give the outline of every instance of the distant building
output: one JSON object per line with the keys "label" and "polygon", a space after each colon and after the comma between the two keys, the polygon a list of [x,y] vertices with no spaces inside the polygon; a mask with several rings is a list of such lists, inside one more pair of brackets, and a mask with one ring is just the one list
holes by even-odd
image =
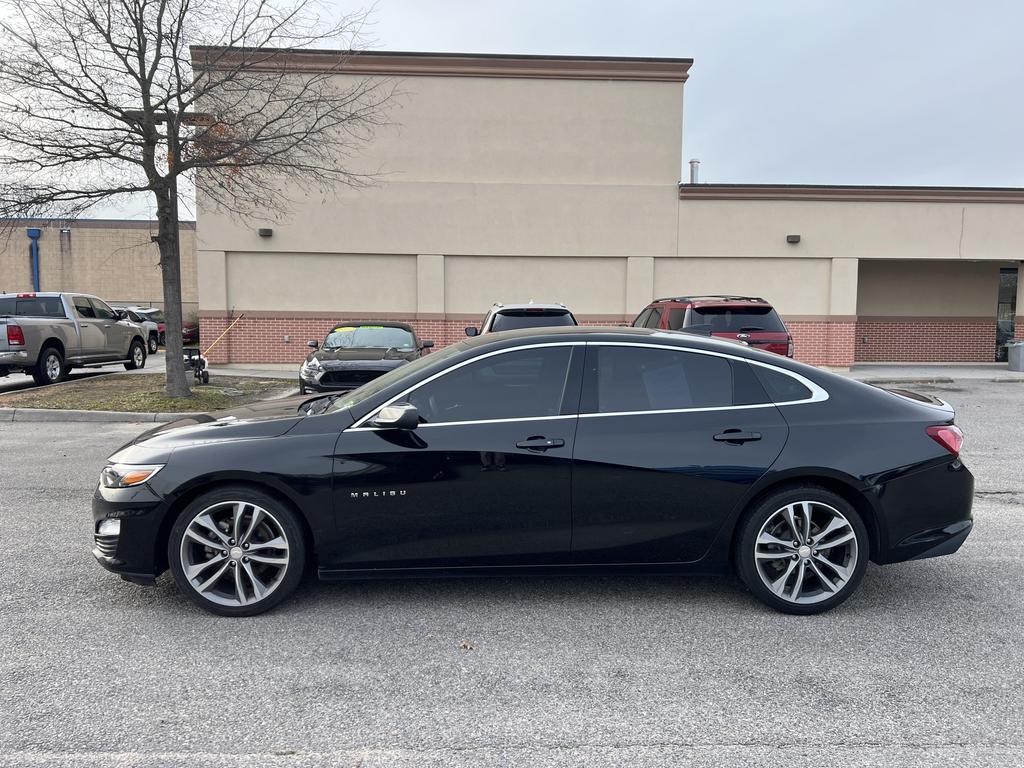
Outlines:
{"label": "distant building", "polygon": [[[200,316],[204,338],[213,338],[241,313],[244,318],[214,352],[216,362],[299,362],[307,339],[319,338],[337,321],[377,318],[409,321],[421,336],[443,344],[463,339],[463,327],[479,321],[493,301],[562,301],[585,323],[628,323],[652,298],[708,292],[764,296],[777,307],[794,335],[798,359],[842,368],[856,361],[990,361],[997,355],[997,318],[1003,335],[1023,334],[1017,275],[1024,252],[1024,189],[1003,189],[681,184],[683,89],[692,61],[683,59],[499,56],[371,52],[351,55],[338,79],[372,76],[399,78],[402,96],[389,120],[358,160],[357,170],[382,171],[379,184],[304,203],[286,221],[249,224],[198,202]],[[337,60],[322,53],[291,53],[274,59],[291,72],[317,72]]]}
{"label": "distant building", "polygon": [[[34,281],[28,229],[38,229],[38,288],[42,291],[75,291],[97,295],[112,304],[124,305],[133,304],[163,307],[162,280],[157,246],[150,238],[157,233],[155,224],[147,221],[91,219],[70,220],[31,219],[14,222],[0,220],[0,292],[28,292],[33,290]],[[198,310],[198,290],[196,268],[195,222],[181,222],[182,305],[186,318]]]}

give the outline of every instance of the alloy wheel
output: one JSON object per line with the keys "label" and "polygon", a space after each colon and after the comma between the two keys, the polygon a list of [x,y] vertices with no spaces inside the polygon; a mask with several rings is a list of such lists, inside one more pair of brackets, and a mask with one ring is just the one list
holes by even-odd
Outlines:
{"label": "alloy wheel", "polygon": [[180,552],[182,571],[189,584],[204,599],[225,606],[237,607],[253,605],[265,599],[282,583],[289,566],[289,542],[280,521],[267,509],[245,501],[233,500],[218,502],[200,511],[189,523],[181,539]]}
{"label": "alloy wheel", "polygon": [[857,535],[849,520],[836,508],[819,501],[800,501],[788,504],[771,514],[759,531],[755,540],[754,555],[756,569],[764,585],[780,599],[796,604],[813,604],[829,599],[843,590],[856,572],[858,553]]}
{"label": "alloy wheel", "polygon": [[45,361],[45,370],[47,378],[52,382],[56,382],[59,380],[61,371],[61,360],[57,354],[49,354]]}
{"label": "alloy wheel", "polygon": [[137,343],[133,348],[132,355],[133,353],[133,362],[137,368],[141,368],[144,363],[144,350],[142,346]]}

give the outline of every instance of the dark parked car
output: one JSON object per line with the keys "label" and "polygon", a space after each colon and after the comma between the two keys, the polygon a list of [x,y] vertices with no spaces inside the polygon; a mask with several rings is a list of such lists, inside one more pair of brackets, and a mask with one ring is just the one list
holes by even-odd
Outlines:
{"label": "dark parked car", "polygon": [[495,303],[488,312],[479,328],[472,326],[465,328],[466,335],[470,337],[496,332],[555,326],[574,326],[579,325],[570,310],[564,304],[539,304],[532,302],[524,304],[509,304]]}
{"label": "dark parked car", "polygon": [[144,584],[169,567],[183,593],[215,614],[250,615],[268,609],[292,593],[310,561],[322,579],[438,574],[490,574],[604,568],[647,571],[735,569],[755,596],[785,613],[815,613],[837,606],[855,590],[869,561],[888,563],[953,553],[971,532],[973,478],[958,456],[962,438],[950,406],[929,396],[887,391],[731,342],[687,334],[631,329],[552,328],[490,335],[459,343],[400,367],[323,407],[326,397],[261,403],[232,413],[187,419],[144,434],[111,456],[93,500],[95,556],[104,567]]}
{"label": "dark parked car", "polygon": [[433,341],[419,341],[410,325],[392,322],[373,322],[373,323],[339,324],[330,329],[322,345],[315,339],[307,343],[314,351],[307,356],[299,371],[299,393],[352,390],[375,379],[383,374],[420,357],[426,349],[433,347]]}
{"label": "dark parked car", "polygon": [[656,299],[633,320],[633,327],[698,332],[721,338],[734,339],[768,352],[793,357],[794,349],[792,337],[781,318],[769,302],[759,297],[720,295],[703,295]]}

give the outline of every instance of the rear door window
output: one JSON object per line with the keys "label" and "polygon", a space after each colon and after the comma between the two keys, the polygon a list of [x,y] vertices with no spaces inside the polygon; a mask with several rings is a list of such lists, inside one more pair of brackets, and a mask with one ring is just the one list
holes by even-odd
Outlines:
{"label": "rear door window", "polygon": [[785,333],[787,329],[773,307],[753,306],[707,306],[690,308],[686,325],[708,325],[712,333],[772,332]]}
{"label": "rear door window", "polygon": [[680,330],[683,326],[686,310],[683,308],[675,308],[669,310],[668,323],[668,328],[671,330]]}
{"label": "rear door window", "polygon": [[584,394],[585,407],[592,412],[611,413],[733,406],[733,376],[731,362],[726,358],[703,354],[652,347],[593,345],[588,348],[588,376]]}
{"label": "rear door window", "polygon": [[650,328],[657,328],[660,326],[660,322],[663,312],[662,308],[658,307],[652,309],[651,314],[646,320],[645,327]]}
{"label": "rear door window", "polygon": [[78,315],[83,318],[95,319],[96,315],[93,306],[87,297],[81,296],[76,296],[73,300],[73,304]]}

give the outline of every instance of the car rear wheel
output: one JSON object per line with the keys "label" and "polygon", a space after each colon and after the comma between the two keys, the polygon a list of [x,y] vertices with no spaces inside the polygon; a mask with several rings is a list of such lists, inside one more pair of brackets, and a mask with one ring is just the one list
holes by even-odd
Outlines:
{"label": "car rear wheel", "polygon": [[67,372],[63,356],[59,350],[53,347],[47,347],[42,352],[32,373],[33,378],[37,384],[44,385],[57,383],[65,377]]}
{"label": "car rear wheel", "polygon": [[251,616],[269,610],[291,594],[302,579],[305,560],[305,546],[301,528],[294,512],[277,500],[255,489],[243,487],[228,487],[202,495],[184,510],[173,526],[168,544],[168,560],[177,585],[193,602],[213,613],[229,616]]}
{"label": "car rear wheel", "polygon": [[144,368],[146,360],[146,349],[141,340],[136,338],[132,343],[129,350],[129,356],[128,361],[124,363],[125,370],[132,370]]}
{"label": "car rear wheel", "polygon": [[751,591],[767,605],[786,613],[809,614],[827,611],[845,601],[857,588],[866,568],[870,553],[870,546],[865,525],[856,511],[845,499],[823,488],[808,485],[790,489],[763,499],[744,519],[736,553],[736,564],[740,577]]}

